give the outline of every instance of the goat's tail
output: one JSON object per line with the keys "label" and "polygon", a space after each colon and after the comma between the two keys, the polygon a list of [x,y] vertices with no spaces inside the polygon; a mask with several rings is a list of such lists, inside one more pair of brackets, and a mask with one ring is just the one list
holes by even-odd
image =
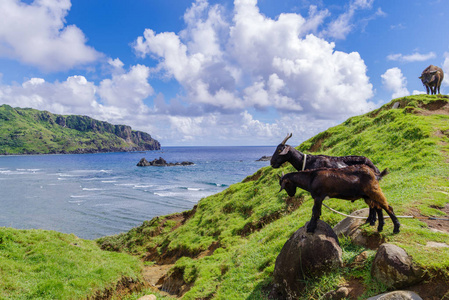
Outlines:
{"label": "goat's tail", "polygon": [[379,182],[384,176],[386,176],[388,174],[389,174],[388,168],[386,168],[377,176],[376,176]]}

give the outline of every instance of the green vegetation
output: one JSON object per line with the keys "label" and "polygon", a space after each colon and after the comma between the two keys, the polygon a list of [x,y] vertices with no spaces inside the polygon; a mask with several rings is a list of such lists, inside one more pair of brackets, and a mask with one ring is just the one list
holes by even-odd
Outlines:
{"label": "green vegetation", "polygon": [[64,234],[52,231],[36,230],[22,230],[0,227],[0,299],[82,299],[115,287],[118,281],[123,278],[136,280],[140,279],[141,262],[134,257],[120,253],[101,251],[94,241],[82,240],[73,235]]}
{"label": "green vegetation", "polygon": [[52,114],[48,112],[29,109],[13,108],[7,105],[0,105],[0,154],[38,154],[61,153],[87,153],[100,152],[153,150],[161,148],[159,142],[151,138],[150,134],[131,130],[130,126],[118,125],[113,125],[106,122],[98,121],[86,116],[67,115],[67,116]]}
{"label": "green vegetation", "polygon": [[[266,167],[220,193],[201,200],[193,211],[184,213],[186,221],[173,225],[175,215],[156,218],[124,234],[100,239],[98,243],[105,249],[125,252],[162,263],[176,260],[170,274],[181,274],[185,283],[192,286],[182,299],[266,299],[276,258],[287,239],[310,218],[313,201],[307,192],[298,190],[295,197],[289,198],[285,192],[278,193],[279,189],[277,174],[294,171],[289,164],[279,169]],[[397,215],[421,214],[427,216],[439,216],[443,214],[439,209],[449,203],[448,161],[449,139],[449,114],[431,114],[434,110],[447,105],[449,98],[442,96],[419,95],[396,99],[377,110],[364,115],[351,118],[340,125],[333,127],[303,143],[297,148],[307,153],[313,152],[331,155],[363,155],[368,157],[381,169],[388,167],[391,173],[381,181],[381,186]],[[449,248],[432,248],[432,256],[425,246],[428,241],[447,242],[449,237],[447,233],[430,231],[426,223],[417,219],[401,219],[401,234],[393,235],[391,222],[387,221],[383,232],[379,234],[379,238],[403,247],[430,275],[438,273],[449,277]],[[309,280],[303,299],[317,299],[340,284],[353,280],[361,282],[365,287],[363,298],[385,291],[384,287],[373,282],[370,273],[370,264],[358,267],[348,267],[354,258],[364,250],[345,239],[342,244],[345,267],[324,277]],[[367,206],[362,201],[327,200],[328,205],[347,214]],[[333,226],[344,218],[323,208],[322,220]],[[364,231],[369,235],[377,235],[375,227],[365,226]],[[368,262],[372,261],[375,251],[368,251]],[[392,109],[394,102],[401,102],[399,109]],[[216,249],[210,256],[198,255]]]}
{"label": "green vegetation", "polygon": [[[278,174],[294,171],[290,164],[278,169],[265,167],[224,191],[201,200],[193,210],[173,215],[157,217],[126,233],[96,240],[102,249],[120,252],[99,251],[94,242],[81,240],[73,236],[41,231],[20,231],[0,227],[0,298],[13,299],[79,299],[108,287],[122,277],[138,278],[139,258],[149,265],[153,263],[175,263],[168,275],[175,282],[181,281],[189,288],[182,299],[267,299],[276,258],[287,239],[310,219],[313,201],[307,192],[298,190],[295,197],[288,197],[285,192],[279,193]],[[448,161],[449,157],[449,118],[447,107],[444,113],[435,113],[449,102],[448,97],[421,95],[396,99],[377,110],[364,115],[351,118],[340,125],[333,127],[301,144],[298,149],[307,153],[322,153],[332,155],[366,155],[381,169],[388,167],[391,173],[381,181],[381,186],[397,215],[409,215],[440,216],[444,213],[440,209],[449,203]],[[449,248],[431,248],[432,256],[426,246],[428,241],[448,243],[449,234],[430,230],[424,221],[417,219],[400,219],[402,225],[400,234],[392,235],[393,226],[387,219],[383,233],[378,234],[375,227],[363,226],[364,234],[371,235],[404,248],[417,264],[425,268],[429,275],[449,278]],[[385,287],[375,282],[369,273],[375,252],[353,244],[349,238],[341,238],[340,242],[343,252],[344,267],[327,275],[307,281],[303,299],[319,299],[326,293],[345,283],[356,282],[365,288],[361,299],[386,291]],[[352,202],[332,199],[325,202],[335,209],[347,213],[367,207],[363,201]],[[323,208],[321,219],[333,226],[344,218]],[[366,250],[366,264],[355,264],[356,257]],[[145,293],[141,292],[124,298],[134,300]],[[401,102],[398,109],[391,108],[395,102]]]}

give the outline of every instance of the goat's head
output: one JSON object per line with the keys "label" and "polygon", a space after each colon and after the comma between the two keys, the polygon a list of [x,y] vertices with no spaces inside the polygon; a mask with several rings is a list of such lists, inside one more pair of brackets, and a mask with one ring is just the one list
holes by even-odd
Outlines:
{"label": "goat's head", "polygon": [[286,145],[287,140],[292,137],[292,133],[288,134],[287,134],[286,138],[279,144],[274,152],[270,161],[270,165],[274,168],[278,168],[289,159],[290,154],[289,153],[290,149],[290,145]]}
{"label": "goat's head", "polygon": [[431,83],[434,81],[435,81],[435,75],[437,72],[436,70],[434,71],[423,72],[421,76],[419,77],[424,85]]}
{"label": "goat's head", "polygon": [[290,177],[286,175],[283,175],[281,178],[278,174],[279,178],[279,183],[281,187],[280,188],[279,192],[280,192],[285,189],[287,193],[290,197],[293,197],[295,195],[296,191],[296,186],[288,177]]}

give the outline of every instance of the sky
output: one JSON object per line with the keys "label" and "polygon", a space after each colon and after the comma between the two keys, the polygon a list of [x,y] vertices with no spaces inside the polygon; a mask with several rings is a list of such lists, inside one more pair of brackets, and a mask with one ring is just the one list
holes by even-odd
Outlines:
{"label": "sky", "polygon": [[426,92],[418,77],[429,64],[440,66],[447,75],[442,83],[441,94],[449,93],[449,6],[446,0],[352,0],[348,1],[326,0],[131,0],[0,0],[0,104],[46,110],[52,113],[85,115],[114,124],[123,124],[150,134],[164,146],[236,146],[277,145],[290,132],[294,133],[288,144],[295,145],[353,116],[368,112],[396,98]]}

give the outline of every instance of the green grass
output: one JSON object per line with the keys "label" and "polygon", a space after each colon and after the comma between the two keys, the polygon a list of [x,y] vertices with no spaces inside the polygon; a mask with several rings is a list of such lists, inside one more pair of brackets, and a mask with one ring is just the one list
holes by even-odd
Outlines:
{"label": "green grass", "polygon": [[[276,258],[287,239],[310,219],[313,201],[307,192],[299,190],[294,198],[288,198],[285,192],[279,193],[278,174],[295,170],[287,163],[283,168],[277,169],[266,167],[222,192],[203,199],[197,205],[195,214],[183,225],[157,235],[143,234],[164,225],[164,217],[147,222],[129,232],[116,236],[102,238],[98,241],[106,248],[123,251],[144,257],[148,249],[157,249],[158,253],[175,253],[192,257],[205,250],[213,243],[218,243],[219,247],[213,254],[200,259],[184,258],[178,260],[174,267],[184,272],[184,280],[193,284],[191,290],[185,294],[183,299],[266,299]],[[333,127],[301,144],[297,149],[309,153],[312,148],[317,153],[332,155],[363,155],[369,157],[380,169],[389,168],[390,174],[381,181],[381,186],[397,215],[409,215],[413,209],[424,215],[440,215],[439,207],[444,207],[449,201],[447,194],[449,190],[448,173],[449,115],[420,115],[416,113],[432,104],[449,102],[447,97],[421,95],[396,99],[377,110],[364,115],[351,118],[340,125]],[[412,256],[414,261],[431,273],[439,272],[449,277],[449,248],[432,249],[433,255],[429,255],[425,246],[428,241],[447,242],[449,238],[447,233],[431,232],[424,222],[416,219],[401,219],[401,234],[392,235],[393,226],[389,218],[380,237],[403,248]],[[344,268],[321,278],[308,280],[303,299],[317,299],[343,282],[354,279],[364,282],[367,288],[366,297],[385,291],[385,287],[373,282],[369,270],[375,251],[369,251],[368,265],[364,268]],[[363,201],[328,200],[327,204],[340,211],[347,213],[366,207]],[[347,241],[341,242],[343,246],[343,258],[347,264],[363,250]],[[323,208],[322,220],[333,226],[344,218]],[[375,228],[364,226],[366,234],[375,234]],[[401,101],[401,109],[391,109],[393,102]]]}
{"label": "green grass", "polygon": [[101,251],[94,241],[80,239],[73,235],[64,234],[52,231],[36,230],[22,230],[0,227],[0,299],[82,299],[108,288],[113,288],[122,277],[140,279],[141,262],[134,257],[120,253]]}
{"label": "green grass", "polygon": [[[155,218],[123,234],[101,238],[96,242],[104,249],[120,252],[99,251],[94,242],[81,240],[73,236],[41,231],[18,231],[4,228],[0,230],[0,273],[3,283],[0,298],[21,299],[43,297],[61,299],[81,299],[111,284],[122,276],[138,277],[139,264],[137,259],[159,259],[170,257],[178,258],[171,271],[182,274],[184,281],[192,286],[182,299],[268,299],[276,257],[289,237],[310,219],[313,201],[307,192],[298,190],[295,197],[289,198],[284,191],[279,193],[278,174],[295,171],[287,164],[279,169],[265,167],[238,183],[215,195],[202,199],[192,211],[182,213],[190,218],[182,224],[178,214]],[[438,216],[442,214],[439,209],[449,203],[449,145],[449,115],[422,115],[418,112],[449,102],[447,97],[419,95],[394,100],[375,111],[349,119],[340,125],[328,129],[298,146],[301,151],[334,155],[363,155],[369,157],[380,169],[389,168],[390,174],[381,181],[381,187],[397,215],[408,215],[413,212],[428,216]],[[387,220],[380,238],[404,248],[431,277],[437,274],[449,277],[449,248],[432,248],[432,255],[428,255],[427,241],[448,242],[449,234],[431,231],[424,222],[416,219],[400,219],[402,225],[400,234],[394,235],[391,221]],[[320,299],[324,294],[349,281],[356,280],[366,287],[362,300],[383,292],[387,289],[371,277],[370,268],[376,251],[367,250],[367,265],[350,267],[356,256],[367,249],[352,244],[350,239],[344,238],[339,240],[343,251],[344,267],[321,277],[307,280],[302,299]],[[362,201],[352,202],[332,199],[325,202],[333,208],[348,214],[367,205]],[[344,218],[323,208],[321,219],[333,226]],[[211,256],[195,257],[212,246],[217,247]],[[362,226],[367,235],[377,234],[375,227]],[[128,299],[136,299],[149,291],[129,295]],[[402,108],[390,109],[397,100]]]}

